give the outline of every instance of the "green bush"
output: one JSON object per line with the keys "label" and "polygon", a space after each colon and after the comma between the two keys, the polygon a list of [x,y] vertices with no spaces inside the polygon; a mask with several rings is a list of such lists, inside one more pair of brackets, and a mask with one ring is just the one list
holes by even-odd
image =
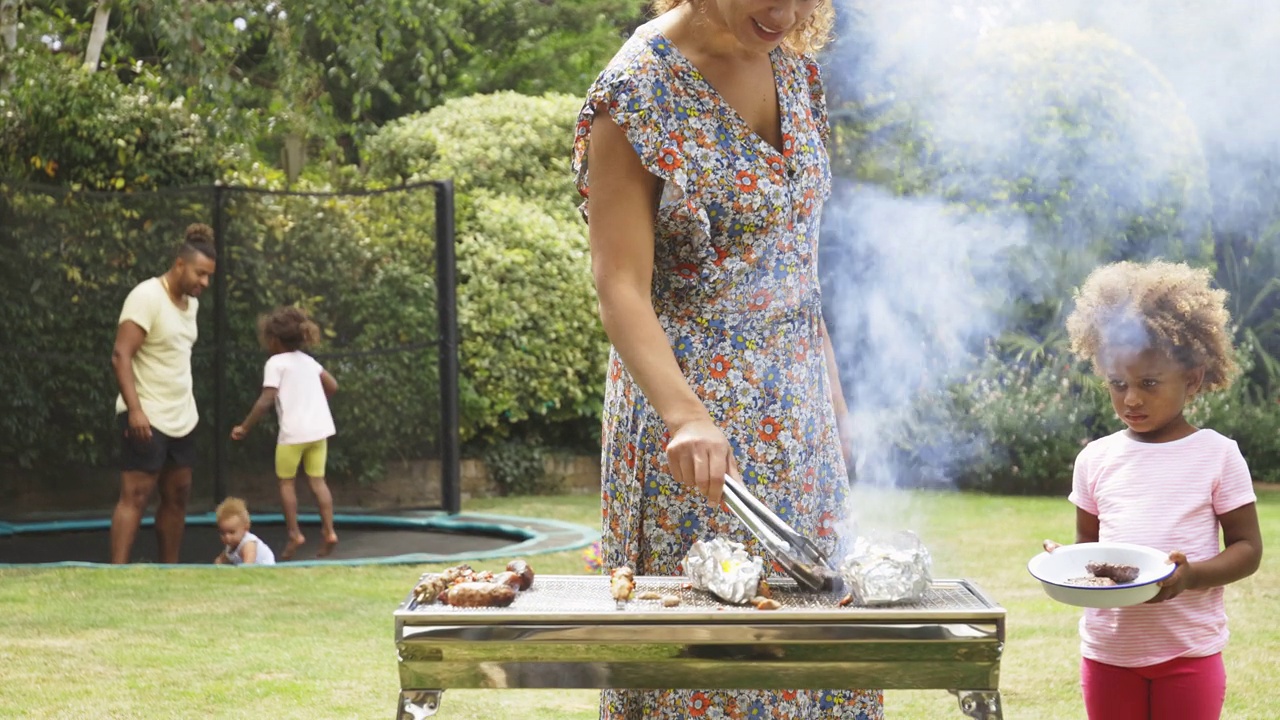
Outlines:
{"label": "green bush", "polygon": [[991,357],[977,372],[949,389],[949,415],[952,425],[946,439],[953,444],[951,476],[960,488],[1015,495],[1064,495],[1070,491],[1074,458],[1088,442],[1118,428],[1102,383],[1083,368],[1055,356],[1043,364],[1009,365]]}
{"label": "green bush", "polygon": [[1097,31],[1083,31],[1068,22],[989,32],[957,67],[929,129],[943,169],[939,187],[944,194],[974,206],[1011,207],[1042,224],[1052,237],[1126,256],[1146,252],[1153,242],[1163,251],[1185,240],[1204,241],[1208,206],[1207,170],[1196,128],[1172,87],[1154,66],[1126,46]]}
{"label": "green bush", "polygon": [[1266,482],[1280,482],[1280,405],[1275,398],[1256,391],[1258,387],[1243,381],[1254,369],[1255,358],[1260,357],[1250,339],[1238,344],[1236,356],[1243,377],[1226,390],[1200,396],[1189,405],[1186,414],[1189,421],[1194,425],[1213,429],[1237,442],[1255,480]]}
{"label": "green bush", "polygon": [[486,416],[482,425],[521,421],[533,416],[544,416],[553,421],[598,414],[602,406],[603,368],[607,349],[595,310],[595,296],[590,278],[584,225],[559,221],[534,201],[477,192],[473,199],[475,214],[473,224],[461,232],[458,256],[459,306],[462,362],[469,380],[485,404]]}
{"label": "green bush", "polygon": [[1003,315],[1019,346],[1060,344],[1065,301],[1091,268],[1110,260],[1158,254],[1170,259],[1207,257],[1209,200],[1206,162],[1196,128],[1173,89],[1153,65],[1113,38],[1063,22],[990,31],[970,46],[959,48],[944,71],[932,64],[925,80],[907,72],[837,108],[832,167],[849,177],[881,186],[899,195],[939,197],[977,211],[1027,221],[1027,243],[1010,248],[1000,259],[1008,266],[1007,293],[993,309]]}
{"label": "green bush", "polygon": [[453,179],[464,210],[471,191],[479,190],[543,200],[556,217],[572,218],[577,199],[569,168],[576,118],[582,99],[557,93],[534,98],[510,91],[484,95],[475,95],[449,101],[429,112],[410,115],[388,123],[364,143],[368,174],[376,180]]}
{"label": "green bush", "polygon": [[[1104,383],[1083,364],[1074,364],[1058,355],[1050,355],[1043,364],[1010,365],[990,357],[979,371],[950,387],[931,423],[904,442],[904,463],[935,469],[964,489],[1015,495],[1064,495],[1070,492],[1075,457],[1088,442],[1124,428],[1115,415]],[[1237,441],[1257,481],[1280,482],[1280,405],[1272,398],[1259,397],[1247,383],[1238,382],[1229,389],[1200,396],[1187,405],[1186,416],[1194,426],[1213,429]],[[1248,374],[1255,351],[1244,343],[1236,352],[1243,371]]]}
{"label": "green bush", "polygon": [[598,320],[585,226],[575,210],[577,196],[569,179],[569,157],[579,99],[563,95],[528,97],[508,92],[451,101],[427,113],[404,118],[389,124],[366,144],[368,171],[376,180],[453,179],[458,191],[457,246],[462,372],[480,413],[466,418],[465,432],[484,431],[496,437],[506,436],[518,423],[569,423],[598,416],[601,407],[607,344]]}

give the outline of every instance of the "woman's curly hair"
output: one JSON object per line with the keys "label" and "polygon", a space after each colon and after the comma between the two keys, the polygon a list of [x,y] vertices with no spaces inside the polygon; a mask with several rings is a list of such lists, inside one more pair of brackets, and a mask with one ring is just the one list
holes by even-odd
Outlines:
{"label": "woman's curly hair", "polygon": [[[805,24],[790,33],[783,41],[783,46],[799,54],[812,56],[832,39],[835,23],[835,13],[832,2],[822,0]],[[655,0],[650,4],[654,15],[659,15],[680,5],[691,2],[698,3],[707,0]]]}
{"label": "woman's curly hair", "polygon": [[287,351],[293,351],[312,346],[320,341],[320,330],[316,323],[309,319],[304,311],[294,306],[285,306],[276,309],[260,318],[258,324],[259,338],[264,347],[268,346],[270,340],[274,340]]}
{"label": "woman's curly hair", "polygon": [[1180,263],[1157,261],[1142,263],[1124,261],[1094,269],[1075,295],[1076,307],[1067,320],[1071,351],[1092,361],[1097,371],[1100,355],[1113,349],[1154,347],[1166,352],[1188,369],[1203,367],[1205,371],[1201,389],[1205,391],[1224,389],[1233,382],[1236,370],[1231,336],[1229,331],[1230,315],[1225,305],[1227,292],[1210,286],[1210,272]]}

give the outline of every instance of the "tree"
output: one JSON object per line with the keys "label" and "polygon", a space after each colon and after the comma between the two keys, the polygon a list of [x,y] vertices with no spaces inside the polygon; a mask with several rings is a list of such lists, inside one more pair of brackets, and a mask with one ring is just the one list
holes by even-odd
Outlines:
{"label": "tree", "polygon": [[107,31],[111,13],[111,0],[98,0],[94,15],[94,19],[85,54],[84,69],[89,72],[95,72],[99,66],[102,48],[105,43]]}
{"label": "tree", "polygon": [[12,83],[15,76],[9,58],[17,50],[17,37],[19,6],[18,0],[0,0],[0,55],[0,90]]}
{"label": "tree", "polygon": [[[358,141],[391,119],[437,106],[450,97],[505,89],[580,93],[622,42],[624,34],[642,15],[643,0],[570,0],[555,4],[520,0],[225,0],[217,2],[173,2],[169,0],[49,0],[28,13],[35,35],[56,36],[66,49],[84,53],[86,64],[111,69],[128,82],[144,67],[163,80],[158,90],[170,100],[180,97],[211,124],[215,137],[253,142],[261,153],[272,157],[287,136],[306,136],[314,156],[356,161]],[[49,51],[28,37],[25,41],[33,51]]]}

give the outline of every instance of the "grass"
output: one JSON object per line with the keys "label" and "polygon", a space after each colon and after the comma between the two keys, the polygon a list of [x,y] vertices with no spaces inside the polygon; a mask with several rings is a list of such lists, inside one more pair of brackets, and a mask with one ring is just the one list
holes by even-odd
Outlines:
{"label": "grass", "polygon": [[[311,568],[291,570],[161,569],[138,566],[125,569],[0,570],[0,717],[31,718],[391,718],[399,691],[391,612],[426,567]],[[1065,500],[915,492],[890,495],[858,493],[867,515],[896,517],[918,531],[933,551],[938,577],[965,577],[977,583],[1008,610],[1008,642],[1003,659],[1001,687],[1008,718],[1070,720],[1085,718],[1078,692],[1077,609],[1050,602],[1024,569],[1043,537],[1070,538],[1074,516]],[[1229,685],[1225,717],[1235,720],[1273,720],[1280,705],[1271,663],[1280,642],[1280,580],[1274,548],[1256,575],[1230,587],[1226,599],[1234,633],[1226,654]],[[598,693],[586,690],[500,691],[448,690],[439,717],[460,720],[499,718],[594,720]],[[468,511],[532,515],[595,525],[599,501],[592,497],[478,499],[467,504]],[[962,718],[952,697],[942,690],[887,692],[887,716],[906,719]],[[1275,548],[1280,535],[1280,492],[1259,493],[1264,539]],[[534,568],[547,575],[585,572],[578,551],[534,557]]]}

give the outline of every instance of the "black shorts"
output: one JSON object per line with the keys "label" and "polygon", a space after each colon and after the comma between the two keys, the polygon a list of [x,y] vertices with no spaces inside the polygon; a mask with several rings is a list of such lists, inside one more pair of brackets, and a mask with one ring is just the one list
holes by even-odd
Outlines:
{"label": "black shorts", "polygon": [[184,467],[193,467],[196,461],[195,431],[179,438],[173,438],[153,428],[150,441],[135,440],[129,433],[128,413],[119,413],[116,418],[121,440],[121,471],[134,471],[156,474],[167,466]]}

